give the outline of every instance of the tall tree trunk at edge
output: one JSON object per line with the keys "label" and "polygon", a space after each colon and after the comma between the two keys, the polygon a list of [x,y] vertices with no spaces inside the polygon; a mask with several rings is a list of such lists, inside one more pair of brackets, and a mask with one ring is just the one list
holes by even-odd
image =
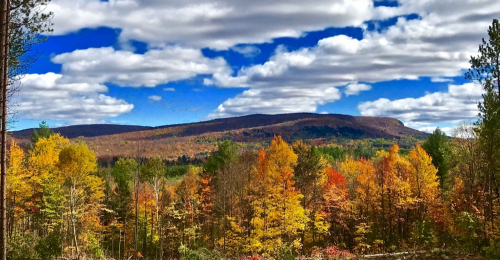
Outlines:
{"label": "tall tree trunk at edge", "polygon": [[1,27],[0,32],[0,40],[2,47],[0,51],[0,55],[2,67],[0,71],[1,75],[0,77],[1,81],[0,85],[1,91],[2,118],[1,119],[1,149],[0,156],[1,154],[0,185],[0,208],[1,212],[0,231],[0,260],[7,260],[6,245],[7,245],[6,236],[7,231],[6,228],[6,172],[7,168],[6,157],[6,137],[7,119],[6,121],[7,113],[7,99],[8,77],[8,65],[9,43],[8,26],[9,16],[10,0],[1,0],[0,13],[0,23]]}

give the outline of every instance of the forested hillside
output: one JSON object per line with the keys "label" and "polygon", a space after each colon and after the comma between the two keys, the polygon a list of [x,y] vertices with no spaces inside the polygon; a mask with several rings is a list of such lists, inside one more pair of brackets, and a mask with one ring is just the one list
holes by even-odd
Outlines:
{"label": "forested hillside", "polygon": [[[283,126],[292,126],[299,123],[298,127],[308,126],[311,127],[309,137],[306,132],[299,138],[312,138],[315,134],[320,135],[325,134],[320,132],[316,133],[314,127],[325,128],[323,131],[328,130],[332,131],[331,135],[336,135],[343,134],[347,137],[379,137],[386,138],[404,135],[421,135],[424,133],[405,127],[399,120],[388,118],[358,117],[345,115],[333,114],[297,113],[293,114],[267,115],[260,114],[237,117],[218,119],[203,122],[195,123],[150,127],[127,125],[100,124],[96,125],[77,125],[54,128],[53,131],[62,135],[68,138],[87,137],[94,137],[126,133],[131,133],[127,135],[123,135],[124,138],[129,138],[133,136],[137,138],[156,137],[191,136],[235,130],[252,130],[256,128],[275,125],[276,128]],[[26,129],[18,131],[12,131],[11,135],[18,139],[26,139],[30,137],[35,129]],[[279,128],[274,131],[280,131]],[[353,131],[351,134],[349,130]]]}
{"label": "forested hillside", "polygon": [[[87,137],[92,137],[124,133],[151,129],[154,127],[150,127],[126,125],[100,124],[94,125],[84,125],[70,126],[54,128],[53,131],[62,135],[68,138]],[[36,129],[32,128],[16,131],[11,132],[12,136],[18,139],[27,139],[31,137],[33,133]]]}
{"label": "forested hillside", "polygon": [[[133,126],[101,125],[75,126],[53,129],[54,132],[59,133],[63,136],[86,142],[95,152],[98,158],[109,161],[114,158],[125,157],[144,157],[148,158],[158,156],[170,160],[175,160],[179,157],[186,156],[192,158],[205,158],[211,152],[217,149],[217,143],[228,140],[254,148],[269,144],[275,135],[280,135],[285,141],[292,142],[302,140],[309,144],[321,145],[332,144],[346,144],[354,140],[361,142],[349,146],[363,146],[363,140],[371,139],[388,144],[395,142],[407,148],[417,143],[419,139],[424,139],[428,134],[406,127],[399,120],[388,118],[358,117],[333,114],[329,115],[300,113],[298,114],[270,115],[254,115],[222,119],[190,124],[158,127],[150,130],[145,130],[140,127]],[[13,136],[23,146],[29,145],[27,133],[33,133],[33,129],[24,131],[12,132]],[[108,135],[109,131],[120,133]],[[132,131],[138,127],[140,131]]]}
{"label": "forested hillside", "polygon": [[[95,154],[82,142],[73,142],[49,131],[44,131],[48,136],[41,136],[26,153],[15,143],[11,143],[9,157],[8,220],[11,255],[18,255],[14,259],[28,255],[51,259],[61,255],[69,256],[82,255],[120,259],[135,257],[153,259],[185,258],[190,259],[227,257],[233,259],[245,256],[284,259],[292,255],[341,257],[415,249],[428,249],[445,246],[467,252],[475,252],[483,246],[490,227],[483,213],[486,209],[477,190],[472,188],[476,181],[473,177],[481,172],[466,172],[475,162],[477,154],[475,138],[448,140],[439,130],[423,146],[446,148],[447,171],[439,174],[427,152],[420,146],[413,147],[403,156],[397,144],[364,158],[355,159],[339,147],[313,147],[299,141],[289,144],[277,135],[267,148],[249,150],[229,141],[221,142],[205,164],[198,166],[169,166],[159,157],[144,159],[122,158],[110,167],[98,168]],[[473,134],[470,127],[464,126],[456,131],[455,137]]]}

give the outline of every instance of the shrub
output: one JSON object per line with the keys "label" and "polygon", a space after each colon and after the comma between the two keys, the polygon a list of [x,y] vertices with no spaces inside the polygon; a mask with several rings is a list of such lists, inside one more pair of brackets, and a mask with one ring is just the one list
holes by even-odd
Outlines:
{"label": "shrub", "polygon": [[46,260],[50,260],[55,259],[61,254],[61,243],[60,236],[59,232],[53,232],[44,238],[39,240],[35,247],[35,249],[38,254],[40,259]]}
{"label": "shrub", "polygon": [[319,259],[329,259],[327,260],[336,259],[347,259],[356,257],[356,255],[355,255],[350,252],[346,250],[341,249],[336,246],[332,246],[324,249],[316,249],[311,256],[314,258]]}
{"label": "shrub", "polygon": [[263,257],[257,254],[255,254],[251,256],[243,256],[239,259],[242,260],[263,260]]}
{"label": "shrub", "polygon": [[37,245],[39,239],[37,235],[28,234],[23,236],[18,235],[14,235],[9,241],[7,249],[7,253],[8,259],[15,260],[38,260],[38,255],[35,249]]}
{"label": "shrub", "polygon": [[291,248],[287,246],[282,246],[275,251],[275,259],[278,260],[294,260],[294,257]]}
{"label": "shrub", "polygon": [[414,241],[415,245],[421,245],[430,246],[433,244],[434,240],[434,236],[432,232],[432,226],[431,222],[427,219],[422,220],[424,221],[415,221],[413,224],[412,240]]}
{"label": "shrub", "polygon": [[482,222],[479,217],[475,214],[464,211],[457,216],[456,223],[457,240],[459,248],[464,250],[469,253],[475,253],[479,252],[482,246],[483,239],[479,233],[483,231],[483,227]]}
{"label": "shrub", "polygon": [[219,252],[210,250],[205,248],[198,249],[196,250],[192,250],[187,247],[183,245],[181,245],[178,250],[181,255],[181,260],[222,260],[223,258],[220,254]]}
{"label": "shrub", "polygon": [[367,241],[367,235],[371,232],[371,228],[368,224],[364,223],[362,223],[356,226],[355,237],[356,246],[354,247],[356,253],[363,254],[368,253],[371,246],[370,246]]}
{"label": "shrub", "polygon": [[500,259],[500,237],[495,237],[489,240],[489,246],[484,248],[484,257],[487,259]]}
{"label": "shrub", "polygon": [[61,247],[60,234],[57,232],[51,232],[47,237],[41,238],[35,234],[27,234],[23,236],[17,234],[10,238],[7,247],[7,251],[8,259],[13,260],[52,260],[57,258],[61,253]]}
{"label": "shrub", "polygon": [[93,236],[89,236],[90,243],[89,244],[88,251],[90,255],[97,258],[101,258],[104,257],[104,253],[100,247],[98,240],[94,237]]}

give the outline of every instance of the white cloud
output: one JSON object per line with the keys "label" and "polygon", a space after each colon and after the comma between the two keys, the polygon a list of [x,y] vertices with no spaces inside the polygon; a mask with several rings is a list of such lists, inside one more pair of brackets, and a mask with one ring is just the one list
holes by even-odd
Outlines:
{"label": "white cloud", "polygon": [[[424,127],[418,128],[418,130],[424,132],[432,134],[436,129],[438,127],[434,126],[427,126],[429,127]],[[450,136],[452,136],[453,130],[455,128],[451,127],[442,127],[439,129],[447,135]]]}
{"label": "white cloud", "polygon": [[175,88],[164,88],[163,90],[167,92],[175,92]]}
{"label": "white cloud", "polygon": [[[284,47],[278,48],[275,54],[266,63],[240,69],[235,75],[228,73],[215,73],[211,79],[206,80],[204,84],[211,84],[221,87],[248,87],[256,93],[260,93],[265,89],[293,88],[302,89],[303,93],[316,92],[327,88],[344,86],[352,82],[376,83],[402,79],[417,80],[422,77],[429,77],[436,81],[444,81],[444,79],[463,75],[463,69],[468,69],[470,56],[476,54],[480,39],[486,36],[486,31],[491,22],[500,12],[500,1],[492,0],[480,0],[445,1],[431,0],[420,1],[414,0],[402,0],[399,7],[384,9],[385,15],[397,15],[417,13],[421,18],[410,20],[399,18],[396,24],[381,31],[365,31],[362,39],[358,40],[345,35],[338,35],[320,40],[316,46],[288,52]],[[226,116],[232,113],[226,103],[242,98],[243,94],[222,104]],[[311,105],[303,111],[315,111],[317,106]],[[272,104],[273,100],[262,97],[263,101]],[[240,115],[242,109],[238,108],[233,114]],[[283,105],[276,100],[276,106]],[[463,118],[471,116],[466,114]],[[248,109],[248,114],[253,110]],[[220,106],[216,111],[220,111]]]}
{"label": "white cloud", "polygon": [[370,85],[353,83],[346,86],[346,88],[344,92],[347,95],[345,96],[355,95],[359,95],[359,93],[363,91],[367,91],[371,90],[371,86]]}
{"label": "white cloud", "polygon": [[432,79],[431,77],[431,82],[436,83],[448,82],[452,82],[452,80],[450,79],[439,77],[433,77]]}
{"label": "white cloud", "polygon": [[[198,75],[217,73],[228,70],[226,62],[221,58],[210,59],[203,56],[200,50],[175,46],[168,46],[161,49],[150,50],[143,54],[135,54],[129,51],[119,51],[109,47],[78,50],[58,55],[52,58],[52,62],[63,65],[60,74],[49,73],[44,75],[32,74],[25,75],[21,83],[23,88],[20,95],[15,99],[18,105],[15,109],[19,117],[33,119],[62,120],[74,124],[81,123],[104,122],[105,118],[118,116],[131,111],[134,106],[124,101],[100,94],[109,90],[104,84],[108,83],[126,87],[153,87],[175,81],[191,78]],[[165,91],[176,91],[172,88],[165,88]],[[158,101],[158,97],[149,97],[154,101]]]}
{"label": "white cloud", "polygon": [[315,89],[309,90],[301,88],[287,87],[279,88],[257,89],[247,90],[234,98],[229,99],[222,104],[206,118],[219,118],[230,117],[239,115],[254,114],[278,114],[304,112],[315,112],[318,106],[326,103],[335,101],[340,99],[341,95],[340,91],[335,88]]}
{"label": "white cloud", "polygon": [[[398,7],[373,7],[373,0],[316,0],[313,6],[307,1],[291,0],[257,1],[233,0],[214,0],[210,2],[195,0],[172,1],[156,0],[145,1],[137,0],[53,0],[48,9],[56,14],[54,19],[56,35],[64,34],[84,28],[96,28],[102,26],[120,29],[120,42],[126,47],[130,39],[148,43],[149,51],[143,54],[105,48],[81,50],[56,56],[52,61],[62,65],[62,78],[58,79],[58,84],[86,84],[90,86],[98,86],[106,83],[134,87],[152,87],[201,75],[213,75],[203,80],[207,86],[250,88],[239,95],[226,101],[210,114],[210,118],[256,113],[315,112],[320,105],[340,99],[341,94],[337,88],[356,82],[367,82],[365,86],[357,85],[348,86],[344,91],[348,97],[368,88],[371,83],[403,79],[415,80],[421,77],[429,77],[435,82],[444,82],[449,78],[461,75],[468,66],[469,56],[476,53],[479,40],[486,35],[486,29],[500,12],[500,1],[496,0],[400,0]],[[203,56],[201,48],[232,49],[246,55],[254,55],[257,51],[251,47],[256,43],[269,42],[279,37],[300,37],[306,32],[328,28],[350,26],[367,28],[366,21],[416,13],[420,19],[408,20],[399,17],[396,24],[381,31],[365,31],[361,41],[341,34],[320,40],[316,46],[292,51],[279,47],[267,63],[241,68],[235,75],[222,58],[211,59]],[[425,127],[428,122],[438,119],[424,120],[408,118],[416,126]],[[447,118],[437,115],[442,120]]]}
{"label": "white cloud", "polygon": [[170,43],[181,43],[187,46],[201,48],[208,47],[216,49],[227,49],[238,44],[245,44],[269,42],[276,38],[283,37],[298,37],[307,31],[321,30],[328,27],[360,26],[366,21],[376,18],[386,18],[384,12],[376,10],[372,0],[316,0],[313,5],[307,1],[295,0],[276,0],[272,1],[260,0],[249,1],[245,0],[179,0],[170,1],[160,0],[143,1],[139,0],[112,0],[108,1],[92,0],[53,0],[47,9],[56,13],[53,21],[56,35],[66,34],[84,28],[96,28],[102,26],[121,29],[120,37],[121,41],[136,40],[148,43],[153,46],[160,46]]}
{"label": "white cloud", "polygon": [[418,130],[426,133],[433,133],[436,129],[436,127],[434,126],[428,126],[426,127],[422,127],[418,128]]}
{"label": "white cloud", "polygon": [[[476,47],[466,47],[447,52],[447,46],[434,45],[425,47],[427,44],[417,41],[412,42],[408,39],[403,40],[398,37],[406,37],[404,33],[393,35],[387,33],[367,32],[363,40],[359,40],[343,35],[336,36],[320,40],[317,46],[289,52],[280,47],[277,52],[269,61],[263,64],[241,69],[235,78],[228,74],[215,73],[211,82],[223,87],[234,87],[276,85],[287,86],[291,84],[311,87],[316,86],[342,86],[353,82],[361,81],[370,83],[402,79],[414,80],[424,76],[431,77],[452,77],[461,75],[461,70],[468,66],[468,60]],[[401,20],[396,27],[412,21]]]}
{"label": "white cloud", "polygon": [[389,117],[396,118],[402,121],[409,126],[428,130],[428,126],[440,123],[459,123],[465,120],[473,120],[477,118],[478,112],[477,104],[482,97],[483,90],[479,87],[471,83],[461,85],[449,85],[448,92],[440,92],[430,93],[418,98],[408,98],[396,100],[391,100],[384,98],[379,99],[375,101],[361,103],[358,107],[360,113],[364,116]]}
{"label": "white cloud", "polygon": [[93,48],[82,50],[77,50],[55,56],[52,61],[57,64],[62,64],[63,81],[74,82],[110,83],[126,87],[154,87],[158,85],[191,78],[198,75],[202,74],[224,73],[229,70],[225,61],[223,58],[217,58],[211,59],[204,57],[200,50],[175,46],[167,46],[161,49],[156,49],[150,50],[143,54],[134,54],[133,52],[121,50],[115,50],[111,47]]}
{"label": "white cloud", "polygon": [[161,101],[162,99],[162,97],[157,95],[152,95],[148,97],[149,100],[154,101]]}
{"label": "white cloud", "polygon": [[134,105],[130,104],[123,100],[113,98],[99,93],[108,92],[107,87],[101,84],[77,83],[60,83],[62,75],[51,73],[45,74],[26,74],[21,81],[22,86],[22,90],[13,96],[12,104],[13,104],[12,110],[16,113],[16,117],[39,120],[57,120],[66,122],[70,124],[80,124],[101,123],[106,122],[106,118],[115,117],[129,112],[133,109]]}
{"label": "white cloud", "polygon": [[[103,122],[109,117],[115,117],[131,111],[134,106],[124,101],[100,94],[109,90],[104,84],[108,83],[126,87],[154,87],[158,85],[180,80],[188,79],[198,75],[220,73],[229,69],[224,59],[220,58],[211,59],[204,57],[200,50],[175,46],[168,46],[161,49],[150,50],[143,54],[135,54],[129,51],[119,51],[110,47],[79,50],[58,55],[52,58],[53,63],[62,65],[61,74],[48,73],[44,75],[32,74],[25,75],[21,83],[23,87],[20,95],[16,100],[18,105],[15,109],[21,118],[45,120],[61,120],[73,124]],[[149,100],[156,101],[162,100],[160,96],[151,96]],[[164,91],[175,91],[175,88],[165,88]]]}
{"label": "white cloud", "polygon": [[230,49],[232,50],[239,53],[248,58],[253,57],[259,54],[260,54],[261,50],[255,46],[237,46]]}

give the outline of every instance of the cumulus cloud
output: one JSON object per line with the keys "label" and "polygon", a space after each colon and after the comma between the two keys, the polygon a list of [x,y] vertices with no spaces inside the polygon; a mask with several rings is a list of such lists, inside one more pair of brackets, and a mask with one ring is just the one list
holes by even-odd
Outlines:
{"label": "cumulus cloud", "polygon": [[[227,73],[215,73],[211,79],[205,81],[206,84],[212,84],[222,87],[249,87],[256,93],[261,93],[263,89],[294,88],[302,88],[304,93],[335,87],[345,86],[352,82],[362,82],[373,83],[404,79],[417,80],[422,77],[429,77],[436,81],[444,81],[444,79],[462,75],[464,69],[469,67],[469,58],[477,52],[478,40],[486,36],[486,31],[493,18],[497,18],[500,8],[500,1],[490,0],[474,1],[476,0],[449,1],[427,0],[428,1],[403,0],[398,7],[384,9],[387,15],[400,15],[414,13],[420,15],[418,19],[399,18],[395,24],[381,31],[365,31],[362,39],[357,39],[344,35],[338,35],[320,40],[316,46],[288,52],[284,47],[278,48],[275,54],[266,63],[240,69],[235,75]],[[225,102],[236,103],[235,100],[245,97],[245,93]],[[345,94],[350,95],[357,93],[347,86]],[[229,107],[222,104],[226,115],[231,114]],[[313,111],[317,106],[311,105],[304,111]],[[240,106],[233,114],[241,114],[242,109]],[[247,113],[251,113],[252,109],[248,109]],[[462,119],[469,118],[465,114]],[[277,107],[282,103],[276,102]],[[265,102],[274,102],[269,99]],[[220,111],[220,106],[216,111]]]}
{"label": "cumulus cloud", "polygon": [[[25,75],[21,83],[23,87],[21,94],[16,100],[19,106],[15,109],[21,118],[63,120],[71,124],[84,123],[102,122],[109,117],[114,117],[131,111],[134,106],[124,101],[100,94],[109,91],[104,84],[113,84],[124,87],[154,87],[158,85],[180,80],[188,79],[198,75],[220,73],[229,69],[224,59],[220,58],[211,59],[204,57],[200,50],[175,46],[168,46],[161,49],[150,50],[143,54],[137,54],[123,50],[116,50],[110,47],[85,49],[58,55],[52,58],[52,62],[63,65],[60,74],[50,73],[42,75],[34,74]],[[152,95],[151,100],[158,101],[158,97]],[[172,88],[165,88],[165,91],[176,91]],[[42,109],[45,105],[49,109]]]}
{"label": "cumulus cloud", "polygon": [[369,85],[363,84],[359,84],[355,83],[357,84],[351,84],[347,85],[344,92],[346,95],[347,96],[354,95],[358,95],[361,93],[359,92],[371,90],[371,86]]}
{"label": "cumulus cloud", "polygon": [[84,28],[96,28],[102,26],[121,29],[120,37],[121,41],[136,40],[148,43],[153,46],[164,45],[168,43],[182,43],[192,47],[202,48],[227,49],[238,44],[260,43],[269,42],[276,38],[283,37],[298,37],[307,31],[321,30],[328,27],[360,26],[366,21],[374,19],[382,19],[394,13],[375,8],[372,0],[316,0],[313,5],[306,1],[296,0],[276,0],[272,1],[260,0],[249,1],[245,0],[179,0],[175,1],[153,0],[148,1],[134,0],[112,0],[108,1],[92,0],[52,0],[48,9],[57,14],[53,19],[55,34],[65,34]]}
{"label": "cumulus cloud", "polygon": [[449,85],[447,92],[440,92],[430,93],[418,98],[408,98],[396,100],[391,100],[383,98],[374,101],[361,103],[358,107],[359,111],[363,116],[390,117],[396,118],[404,122],[406,125],[416,127],[425,130],[429,130],[429,125],[433,125],[439,123],[458,123],[465,120],[473,120],[477,119],[478,111],[477,103],[482,97],[483,89],[471,83],[462,85]]}
{"label": "cumulus cloud", "polygon": [[188,79],[201,74],[226,73],[229,69],[226,62],[223,58],[217,58],[211,59],[204,57],[200,50],[175,46],[167,46],[161,49],[156,49],[150,50],[143,54],[136,54],[132,52],[123,50],[116,50],[110,47],[96,48],[75,51],[58,55],[52,58],[52,62],[63,65],[61,73],[65,76],[61,81],[74,82],[110,83],[125,87],[154,87],[158,85],[181,80]]}
{"label": "cumulus cloud", "polygon": [[[396,35],[389,34],[389,32],[367,32],[364,39],[360,40],[343,35],[326,38],[319,41],[317,46],[289,52],[282,48],[278,49],[275,54],[268,62],[250,67],[241,69],[235,77],[228,74],[215,73],[210,83],[223,87],[237,87],[273,85],[278,84],[284,86],[292,85],[313,86],[342,86],[353,82],[361,81],[370,83],[402,79],[415,80],[423,76],[432,77],[452,77],[460,75],[462,69],[467,67],[469,58],[475,48],[465,47],[447,51],[449,47],[437,45],[426,46],[428,44],[418,41],[410,42],[409,38],[402,41],[401,37],[411,37],[402,32]],[[413,22],[402,19],[394,26],[398,27]]]}
{"label": "cumulus cloud", "polygon": [[175,92],[175,88],[164,88],[163,90],[167,92]]}
{"label": "cumulus cloud", "polygon": [[451,79],[439,77],[433,77],[432,79],[431,77],[431,82],[437,83],[448,82],[452,82],[453,80]]}
{"label": "cumulus cloud", "polygon": [[[417,129],[420,131],[425,132],[430,134],[434,132],[435,131],[437,127],[433,126],[430,126],[426,127],[422,127]],[[454,128],[452,127],[443,127],[439,129],[447,135],[450,136],[452,136],[452,135]]]}
{"label": "cumulus cloud", "polygon": [[[397,7],[374,7],[373,0],[317,0],[313,6],[308,1],[291,0],[264,1],[224,0],[203,1],[199,0],[171,1],[153,0],[149,1],[133,0],[53,0],[48,9],[54,13],[55,34],[64,34],[84,28],[95,28],[103,26],[120,29],[120,41],[125,45],[131,40],[146,42],[150,50],[143,54],[136,54],[130,51],[107,48],[80,50],[54,57],[53,62],[62,65],[61,78],[57,80],[58,84],[86,84],[90,86],[101,86],[106,83],[132,87],[149,87],[208,74],[204,81],[207,86],[248,88],[243,93],[226,101],[210,114],[210,118],[256,113],[314,112],[320,105],[340,99],[339,87],[348,86],[343,90],[346,96],[355,95],[367,90],[372,83],[403,79],[416,80],[422,77],[429,77],[435,82],[445,82],[449,78],[461,75],[462,70],[469,67],[468,60],[477,50],[478,39],[485,37],[487,27],[500,11],[500,1],[496,0],[399,0]],[[365,21],[378,20],[415,13],[419,19],[398,18],[396,24],[382,30],[365,31],[361,40],[344,35],[337,35],[320,40],[316,46],[290,51],[281,46],[266,63],[242,68],[234,73],[222,58],[211,59],[203,56],[200,48],[229,49],[250,56],[258,52],[251,44],[267,42],[279,37],[300,37],[306,32],[328,28],[350,26],[367,28]],[[425,122],[436,121],[409,118],[415,126],[426,127]],[[365,82],[358,85],[352,82]]]}
{"label": "cumulus cloud", "polygon": [[107,87],[101,84],[77,83],[61,83],[62,74],[48,73],[46,74],[26,74],[21,81],[22,87],[22,91],[14,95],[12,100],[13,110],[17,117],[29,119],[42,120],[58,120],[73,124],[105,123],[107,118],[115,117],[129,112],[133,109],[134,105],[130,104],[123,100],[107,96],[101,93],[108,91]]}
{"label": "cumulus cloud", "polygon": [[260,54],[261,50],[255,46],[236,46],[230,49],[241,54],[245,57],[249,58],[257,55]]}
{"label": "cumulus cloud", "polygon": [[161,101],[162,99],[162,97],[157,95],[152,95],[148,97],[148,99],[155,102],[156,101]]}
{"label": "cumulus cloud", "polygon": [[226,101],[208,116],[208,119],[230,117],[239,115],[254,114],[277,114],[303,112],[315,112],[318,106],[326,103],[335,101],[341,99],[341,94],[339,90],[335,88],[315,89],[309,90],[298,87],[282,87],[280,88],[256,89],[246,90],[241,94]]}

